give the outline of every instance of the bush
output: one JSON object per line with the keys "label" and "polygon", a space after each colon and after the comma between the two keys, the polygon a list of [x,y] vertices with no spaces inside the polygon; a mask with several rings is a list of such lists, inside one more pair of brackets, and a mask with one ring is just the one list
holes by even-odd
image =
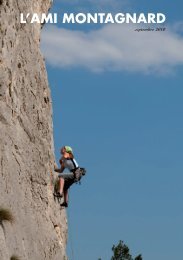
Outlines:
{"label": "bush", "polygon": [[11,223],[15,222],[14,221],[14,218],[11,212],[7,209],[1,207],[0,210],[0,223],[4,222],[2,221],[7,221]]}
{"label": "bush", "polygon": [[10,259],[11,260],[20,260],[20,258],[18,256],[14,255],[12,255]]}

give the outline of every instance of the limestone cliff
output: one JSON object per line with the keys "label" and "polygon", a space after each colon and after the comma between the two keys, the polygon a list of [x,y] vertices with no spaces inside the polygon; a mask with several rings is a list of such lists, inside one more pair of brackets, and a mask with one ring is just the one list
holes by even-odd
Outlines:
{"label": "limestone cliff", "polygon": [[37,24],[20,24],[20,12],[26,13],[31,12],[40,13],[47,12],[51,4],[51,0],[0,0],[0,114],[0,206],[9,209],[12,213],[15,219],[13,224],[6,222],[0,223],[0,260],[8,260],[14,254],[18,256],[23,260],[61,260],[66,259],[65,252],[67,229],[67,223],[65,210],[60,210],[58,202],[55,202],[52,193],[52,184],[54,157],[53,146],[52,119],[52,112],[51,101],[44,61],[39,49],[41,25]]}

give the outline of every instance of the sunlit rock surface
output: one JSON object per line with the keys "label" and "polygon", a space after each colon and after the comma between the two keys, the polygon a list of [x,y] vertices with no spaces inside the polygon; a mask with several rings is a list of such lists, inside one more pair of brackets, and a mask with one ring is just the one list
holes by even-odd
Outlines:
{"label": "sunlit rock surface", "polygon": [[65,252],[67,233],[67,223],[65,210],[60,210],[59,203],[55,201],[52,194],[53,190],[52,179],[53,181],[53,166],[54,162],[53,143],[52,120],[52,110],[51,101],[44,61],[40,51],[40,36],[41,24],[20,24],[20,13],[34,12],[39,13],[47,12],[51,4],[52,0],[0,0],[0,207],[6,208],[10,210],[15,219],[13,224],[2,221],[0,224],[0,260],[8,260],[13,255],[17,255],[23,260],[58,260],[67,259]]}

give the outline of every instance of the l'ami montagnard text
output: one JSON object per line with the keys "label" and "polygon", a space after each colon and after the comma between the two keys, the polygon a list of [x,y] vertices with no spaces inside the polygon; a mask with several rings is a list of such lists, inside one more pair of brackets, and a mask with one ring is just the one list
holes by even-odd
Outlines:
{"label": "l'ami montagnard text", "polygon": [[109,13],[76,13],[78,14],[72,13],[64,13],[63,15],[59,15],[56,13],[47,13],[49,14],[43,13],[40,14],[36,13],[21,13],[20,16],[20,23],[41,23],[39,24],[47,23],[51,23],[56,24],[59,22],[66,24],[72,23],[73,24],[75,23],[80,24],[89,23],[87,24],[93,23],[98,24],[106,24],[110,23],[115,24],[113,23],[121,24],[125,23],[130,24],[128,23],[138,24],[142,23],[147,24],[161,24],[165,22],[166,18],[165,14],[161,13],[149,13],[145,14],[143,13],[136,14],[138,13],[115,13],[117,14]]}

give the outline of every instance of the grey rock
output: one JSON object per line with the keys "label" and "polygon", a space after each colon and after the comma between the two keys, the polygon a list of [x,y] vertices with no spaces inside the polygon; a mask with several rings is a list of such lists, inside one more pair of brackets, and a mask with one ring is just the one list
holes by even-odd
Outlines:
{"label": "grey rock", "polygon": [[50,7],[52,0],[0,0],[0,101],[0,189],[1,193],[0,200],[0,206],[7,208],[11,211],[15,219],[14,223],[5,222],[0,224],[0,259],[7,260],[14,254],[19,256],[23,260],[62,260],[67,259],[65,250],[67,238],[67,221],[65,209],[60,210],[59,202],[54,201],[52,193],[54,176],[53,169],[55,163],[52,124],[52,110],[50,93],[44,61],[40,49],[40,33],[42,25],[38,24],[20,24],[19,19],[21,13],[35,12],[38,13],[46,13]]}

